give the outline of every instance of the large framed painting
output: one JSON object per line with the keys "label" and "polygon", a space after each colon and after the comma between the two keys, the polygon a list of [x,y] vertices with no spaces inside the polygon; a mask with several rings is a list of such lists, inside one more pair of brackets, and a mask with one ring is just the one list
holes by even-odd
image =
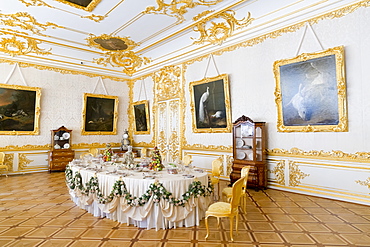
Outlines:
{"label": "large framed painting", "polygon": [[86,11],[90,11],[94,10],[94,8],[102,1],[100,0],[55,0],[62,3],[67,4],[76,8],[82,9]]}
{"label": "large framed painting", "polygon": [[210,78],[205,78],[199,81],[195,81],[190,83],[192,122],[193,133],[224,133],[231,132],[231,119],[230,106],[229,87],[229,83],[227,74],[223,74],[218,76]]}
{"label": "large framed painting", "polygon": [[83,118],[82,135],[115,135],[117,132],[118,104],[118,96],[111,96],[105,95],[84,93]]}
{"label": "large framed painting", "polygon": [[135,127],[134,134],[150,134],[150,130],[149,113],[149,105],[147,100],[143,100],[143,101],[134,102],[133,105],[134,121]]}
{"label": "large framed painting", "polygon": [[276,83],[275,97],[278,113],[277,128],[279,132],[314,132],[318,131],[335,132],[341,132],[348,131],[345,72],[344,67],[344,47],[341,46],[314,53],[303,54],[291,59],[278,60],[274,64],[274,72]]}
{"label": "large framed painting", "polygon": [[40,104],[41,89],[36,87],[21,86],[17,85],[0,84],[0,135],[39,135]]}

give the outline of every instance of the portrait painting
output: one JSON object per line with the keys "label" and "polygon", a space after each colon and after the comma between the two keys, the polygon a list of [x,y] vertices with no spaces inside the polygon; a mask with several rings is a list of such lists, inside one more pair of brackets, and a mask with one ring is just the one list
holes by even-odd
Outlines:
{"label": "portrait painting", "polygon": [[36,87],[21,86],[17,85],[0,84],[0,134],[5,135],[39,135],[40,102],[41,89]]}
{"label": "portrait painting", "polygon": [[205,78],[199,81],[190,82],[191,101],[192,120],[193,133],[214,133],[231,132],[231,125],[229,89],[228,74],[223,74],[218,76],[210,78]]}
{"label": "portrait painting", "polygon": [[94,94],[84,93],[83,120],[82,135],[113,135],[117,133],[118,104],[118,96],[113,96]]}
{"label": "portrait painting", "polygon": [[150,134],[149,115],[149,108],[147,99],[142,101],[134,102],[133,105],[134,120],[135,128],[134,134]]}
{"label": "portrait painting", "polygon": [[346,96],[346,88],[344,72],[344,49],[342,46],[325,50],[321,52],[306,54],[302,54],[294,58],[276,61],[274,64],[274,71],[276,83],[275,95],[278,111],[277,127],[280,132],[296,132],[334,131],[347,131]]}

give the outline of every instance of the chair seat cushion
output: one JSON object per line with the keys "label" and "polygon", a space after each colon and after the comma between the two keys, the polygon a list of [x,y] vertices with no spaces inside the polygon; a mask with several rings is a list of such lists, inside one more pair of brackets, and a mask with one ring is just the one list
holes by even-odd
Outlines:
{"label": "chair seat cushion", "polygon": [[208,209],[206,213],[206,215],[219,216],[224,216],[230,214],[231,210],[231,206],[229,203],[223,202],[218,202],[211,204]]}

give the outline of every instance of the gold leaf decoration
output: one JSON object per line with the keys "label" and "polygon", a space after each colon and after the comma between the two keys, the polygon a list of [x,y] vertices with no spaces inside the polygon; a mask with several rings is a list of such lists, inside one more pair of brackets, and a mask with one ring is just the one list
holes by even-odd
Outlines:
{"label": "gold leaf decoration", "polygon": [[366,181],[356,180],[355,182],[363,186],[367,186],[369,190],[370,188],[370,177],[365,180]]}
{"label": "gold leaf decoration", "polygon": [[52,6],[48,4],[41,0],[18,0],[21,2],[27,6],[25,7],[36,6],[44,6],[48,7],[53,8]]}
{"label": "gold leaf decoration", "polygon": [[[205,17],[203,20],[196,24],[193,30],[200,33],[200,38],[192,43],[195,44],[202,44],[206,42],[213,44],[220,44],[233,35],[234,31],[250,25],[254,19],[250,17],[252,15],[248,12],[248,16],[238,21],[235,17],[235,12],[232,10],[226,10],[226,11]],[[204,16],[206,14],[202,13],[192,19],[196,21]],[[216,23],[216,20],[221,20],[221,22]]]}
{"label": "gold leaf decoration", "polygon": [[19,170],[25,170],[28,164],[29,164],[33,161],[35,160],[31,160],[26,157],[26,154],[24,154],[20,153],[19,156]]}
{"label": "gold leaf decoration", "polygon": [[299,165],[296,165],[294,161],[289,161],[289,185],[294,187],[299,185],[301,182],[301,180],[308,176],[310,175],[308,174],[306,174],[301,171],[298,166]]}
{"label": "gold leaf decoration", "polygon": [[[41,43],[31,38],[24,38],[18,37],[12,36],[14,37],[5,38],[5,37],[0,39],[0,52],[3,52],[8,54],[12,56],[23,55],[30,53],[35,53],[41,55],[51,54],[50,49],[46,51],[37,46]],[[1,30],[0,34],[2,34]]]}
{"label": "gold leaf decoration", "polygon": [[167,100],[180,97],[181,89],[181,68],[177,66],[166,66],[157,73],[155,75],[155,84],[156,96],[158,101]]}
{"label": "gold leaf decoration", "polygon": [[169,154],[173,162],[177,157],[179,157],[179,139],[178,135],[176,131],[173,131],[171,134],[169,141]]}
{"label": "gold leaf decoration", "polygon": [[226,164],[226,175],[229,176],[230,176],[231,173],[233,169],[232,167],[233,163],[232,164],[233,160],[233,156],[229,155],[224,155]]}
{"label": "gold leaf decoration", "polygon": [[285,185],[285,162],[286,161],[282,160],[278,162],[274,168],[271,172],[274,174],[275,174],[276,180],[277,183],[281,185]]}
{"label": "gold leaf decoration", "polygon": [[88,16],[81,16],[81,18],[84,18],[92,20],[96,22],[99,22],[105,19],[105,18],[108,16],[104,15],[105,16],[92,14]]}
{"label": "gold leaf decoration", "polygon": [[12,172],[13,171],[13,167],[14,153],[10,153],[12,154],[5,154],[5,161],[4,161],[6,166],[8,167],[8,171]]}
{"label": "gold leaf decoration", "polygon": [[180,22],[180,23],[184,21],[185,20],[183,16],[184,14],[188,12],[188,9],[190,9],[200,5],[209,6],[210,6],[214,5],[223,1],[224,0],[172,0],[169,4],[165,3],[165,0],[156,0],[158,7],[152,6],[147,7],[145,11],[142,13],[147,14],[159,14],[166,15],[172,17],[176,17]]}

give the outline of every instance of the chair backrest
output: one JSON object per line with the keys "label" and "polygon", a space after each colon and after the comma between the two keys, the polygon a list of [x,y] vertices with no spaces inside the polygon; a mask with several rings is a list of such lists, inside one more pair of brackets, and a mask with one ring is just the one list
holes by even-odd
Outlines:
{"label": "chair backrest", "polygon": [[84,159],[86,157],[90,156],[92,159],[93,155],[92,153],[87,152],[85,153],[84,153],[80,155],[80,159]]}
{"label": "chair backrest", "polygon": [[240,199],[242,194],[244,181],[245,180],[244,177],[242,177],[235,182],[232,187],[232,197],[230,202],[232,209],[231,209],[232,211],[236,209],[236,211],[240,202]]}
{"label": "chair backrest", "polygon": [[244,192],[246,191],[247,187],[248,177],[251,166],[244,166],[241,171],[241,178],[244,178],[244,185],[243,183]]}
{"label": "chair backrest", "polygon": [[192,162],[192,156],[187,154],[187,156],[186,154],[183,158],[183,162],[184,166],[187,166],[191,164]]}
{"label": "chair backrest", "polygon": [[97,157],[99,154],[99,149],[97,148],[91,148],[89,149],[89,153],[90,153],[95,157]]}
{"label": "chair backrest", "polygon": [[144,146],[141,150],[141,158],[146,158],[147,156],[147,148],[145,147]]}
{"label": "chair backrest", "polygon": [[212,175],[215,176],[220,176],[221,172],[221,168],[223,164],[222,158],[220,157],[212,161]]}

